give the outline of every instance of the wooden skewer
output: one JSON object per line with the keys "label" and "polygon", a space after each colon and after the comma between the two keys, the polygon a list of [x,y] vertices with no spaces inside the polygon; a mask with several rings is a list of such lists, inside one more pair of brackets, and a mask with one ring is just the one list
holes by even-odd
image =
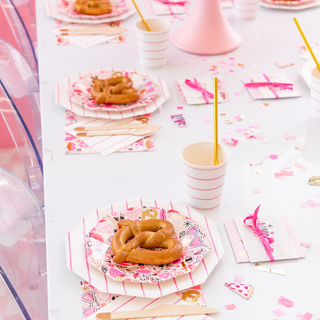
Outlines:
{"label": "wooden skewer", "polygon": [[100,131],[111,130],[136,129],[149,128],[153,128],[157,126],[158,125],[146,124],[141,124],[133,123],[135,124],[124,123],[126,124],[122,124],[110,126],[95,126],[97,127],[92,126],[78,127],[74,128],[75,131]]}
{"label": "wooden skewer", "polygon": [[148,309],[132,311],[101,313],[97,314],[96,317],[97,320],[106,320],[131,319],[146,318],[163,317],[182,316],[182,315],[186,316],[191,315],[202,315],[215,314],[220,312],[215,309],[211,308],[194,306],[190,305],[181,305],[175,304],[177,305],[163,305],[156,307]]}
{"label": "wooden skewer", "polygon": [[115,131],[99,132],[94,131],[84,132],[77,133],[77,136],[82,137],[89,137],[100,136],[127,135],[142,136],[146,136],[151,135],[157,131],[162,127],[160,126],[156,126],[152,128],[145,128],[134,130],[119,131]]}
{"label": "wooden skewer", "polygon": [[132,0],[133,3],[136,8],[136,9],[140,16],[142,20],[142,21],[144,24],[147,30],[148,31],[150,32],[151,30],[148,25],[142,14],[139,9],[135,1],[136,0]]}
{"label": "wooden skewer", "polygon": [[126,28],[107,28],[103,29],[69,29],[69,31],[67,32],[61,33],[62,36],[75,35],[106,35],[110,36],[120,34],[127,30]]}
{"label": "wooden skewer", "polygon": [[307,47],[311,55],[314,60],[314,61],[316,64],[318,70],[320,73],[320,66],[310,46],[300,26],[296,18],[293,19],[296,24],[297,27]]}
{"label": "wooden skewer", "polygon": [[214,165],[218,165],[219,164],[218,149],[219,145],[218,144],[218,78],[214,78]]}

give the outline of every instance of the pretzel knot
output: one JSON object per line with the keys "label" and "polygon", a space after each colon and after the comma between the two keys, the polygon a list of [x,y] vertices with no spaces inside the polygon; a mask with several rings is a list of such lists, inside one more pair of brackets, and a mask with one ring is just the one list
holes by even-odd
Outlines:
{"label": "pretzel knot", "polygon": [[108,79],[92,79],[93,85],[90,90],[91,95],[95,100],[97,104],[105,103],[114,104],[124,104],[134,102],[138,100],[140,96],[144,91],[139,91],[133,88],[132,87],[133,83],[131,79],[127,77],[116,77]]}
{"label": "pretzel knot", "polygon": [[[111,243],[112,249],[115,254],[113,258],[115,263],[121,263],[125,261],[141,264],[148,264],[157,265],[168,264],[176,260],[181,256],[183,249],[181,242],[171,237],[174,233],[174,227],[169,221],[158,219],[150,219],[138,222],[128,219],[123,219],[118,222],[119,229],[113,237]],[[164,248],[160,251],[140,250],[137,249],[139,246],[143,248]],[[125,242],[132,238],[132,241]]]}
{"label": "pretzel knot", "polygon": [[92,15],[98,15],[111,13],[113,8],[109,1],[110,0],[77,0],[74,4],[74,9],[78,12],[83,14]]}

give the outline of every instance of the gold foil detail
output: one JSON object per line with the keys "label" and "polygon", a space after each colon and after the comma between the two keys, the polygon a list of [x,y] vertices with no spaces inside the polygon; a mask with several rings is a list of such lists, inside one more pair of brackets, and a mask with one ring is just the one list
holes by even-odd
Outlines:
{"label": "gold foil detail", "polygon": [[198,307],[199,306],[201,305],[200,300],[200,296],[201,298],[200,292],[199,292],[195,290],[190,290],[188,291],[183,293],[182,296],[182,300],[190,304],[197,303]]}
{"label": "gold foil detail", "polygon": [[308,181],[309,184],[312,185],[316,186],[320,186],[320,176],[312,176]]}
{"label": "gold foil detail", "polygon": [[261,265],[257,263],[256,263],[254,267],[254,269],[265,272],[270,273],[276,274],[284,276],[286,275],[286,270],[278,269],[271,269],[267,267]]}

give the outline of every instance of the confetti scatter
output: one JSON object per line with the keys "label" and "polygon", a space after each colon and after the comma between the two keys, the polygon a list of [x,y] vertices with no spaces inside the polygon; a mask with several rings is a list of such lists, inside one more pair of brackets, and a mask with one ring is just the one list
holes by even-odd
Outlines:
{"label": "confetti scatter", "polygon": [[235,282],[241,282],[243,279],[244,278],[240,275],[236,275],[234,279]]}
{"label": "confetti scatter", "polygon": [[304,315],[300,313],[299,312],[296,316],[303,320],[310,320],[313,315],[307,312],[307,313],[304,314]]}
{"label": "confetti scatter", "polygon": [[278,155],[272,154],[269,156],[269,158],[274,160],[278,159]]}
{"label": "confetti scatter", "polygon": [[257,193],[256,194],[260,193],[260,188],[254,188],[253,191],[253,193]]}
{"label": "confetti scatter", "polygon": [[320,203],[317,203],[311,199],[309,201],[308,199],[305,203],[309,205],[309,206],[313,208],[316,207],[320,207]]}
{"label": "confetti scatter", "polygon": [[254,173],[257,174],[261,174],[262,172],[262,170],[255,170]]}
{"label": "confetti scatter", "polygon": [[224,137],[223,140],[228,144],[236,146],[238,142],[238,140],[232,138],[226,137]]}
{"label": "confetti scatter", "polygon": [[287,134],[285,134],[284,137],[286,140],[290,139],[291,140],[295,140],[296,138],[297,137]]}
{"label": "confetti scatter", "polygon": [[279,317],[284,315],[285,314],[281,309],[277,309],[272,311],[275,315]]}
{"label": "confetti scatter", "polygon": [[301,209],[304,208],[308,208],[308,204],[306,203],[300,203],[299,205]]}
{"label": "confetti scatter", "polygon": [[300,143],[296,143],[295,146],[295,148],[299,150],[300,151],[304,151],[307,149]]}
{"label": "confetti scatter", "polygon": [[301,242],[300,245],[301,246],[308,248],[311,244],[312,243]]}
{"label": "confetti scatter", "polygon": [[179,110],[185,108],[182,106],[177,106],[177,110],[178,108]]}
{"label": "confetti scatter", "polygon": [[276,62],[276,64],[279,68],[283,68],[295,65],[295,63],[293,62]]}
{"label": "confetti scatter", "polygon": [[282,296],[280,296],[279,300],[278,298],[278,303],[279,303],[289,308],[293,307],[294,306],[294,302]]}
{"label": "confetti scatter", "polygon": [[246,117],[243,115],[236,115],[234,118],[239,121],[241,121]]}
{"label": "confetti scatter", "polygon": [[247,131],[249,130],[246,128],[239,128],[234,131],[238,132],[242,132]]}
{"label": "confetti scatter", "polygon": [[232,120],[225,120],[225,124],[232,124],[233,123]]}
{"label": "confetti scatter", "polygon": [[281,170],[281,175],[289,176],[293,176],[293,171],[291,171]]}
{"label": "confetti scatter", "polygon": [[236,306],[233,304],[229,304],[231,305],[225,305],[226,310],[230,311],[231,310],[236,309]]}

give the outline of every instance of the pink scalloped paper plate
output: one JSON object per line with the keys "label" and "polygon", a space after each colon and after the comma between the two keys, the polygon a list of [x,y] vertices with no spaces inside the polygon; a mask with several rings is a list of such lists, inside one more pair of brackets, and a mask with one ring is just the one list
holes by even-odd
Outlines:
{"label": "pink scalloped paper plate", "polygon": [[[86,241],[87,259],[88,263],[98,269],[112,279],[118,281],[125,281],[149,283],[157,283],[172,279],[193,271],[202,260],[210,249],[207,239],[202,228],[198,223],[175,210],[167,210],[160,208],[141,206],[128,208],[124,210],[108,214],[99,221],[95,228],[92,229],[86,237]],[[164,219],[170,221],[173,225],[176,233],[172,236],[176,238],[183,244],[183,254],[179,259],[167,265],[144,265],[126,262],[119,264],[114,263],[112,257],[114,255],[111,248],[111,238],[118,229],[117,221],[120,219],[131,219],[137,221],[143,220],[148,218],[157,219]]]}
{"label": "pink scalloped paper plate", "polygon": [[73,6],[75,1],[71,1],[63,0],[57,2],[58,10],[61,13],[73,18],[83,18],[92,20],[96,20],[106,18],[117,16],[127,11],[127,8],[125,0],[111,0],[111,4],[113,5],[113,9],[111,13],[107,14],[97,15],[90,15],[82,14],[76,11]]}
{"label": "pink scalloped paper plate", "polygon": [[314,0],[295,0],[291,1],[285,0],[261,0],[265,3],[277,5],[294,6],[309,3],[314,2]]}
{"label": "pink scalloped paper plate", "polygon": [[[72,101],[86,108],[91,110],[112,111],[121,111],[128,110],[140,107],[145,107],[157,98],[160,94],[160,89],[150,79],[145,76],[134,71],[127,72],[127,71],[122,72],[112,71],[109,70],[97,73],[90,74],[82,77],[74,83],[70,89],[70,97]],[[91,95],[90,90],[92,83],[93,78],[107,79],[112,77],[112,74],[116,74],[122,76],[126,76],[131,78],[133,82],[133,87],[138,90],[145,90],[140,96],[138,100],[132,103],[123,104],[119,105],[115,104],[102,104],[98,105],[95,101]]]}

